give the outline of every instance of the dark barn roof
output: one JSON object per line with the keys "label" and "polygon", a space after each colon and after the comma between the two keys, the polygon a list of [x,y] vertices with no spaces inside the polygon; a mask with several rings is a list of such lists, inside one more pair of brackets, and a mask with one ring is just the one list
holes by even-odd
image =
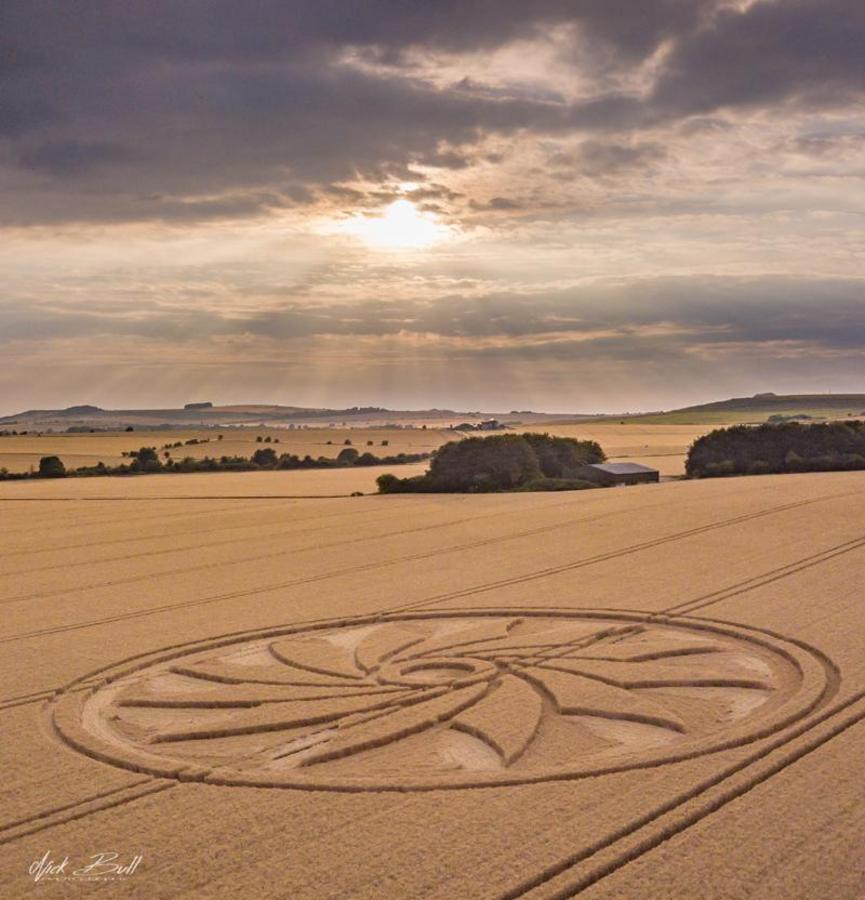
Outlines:
{"label": "dark barn roof", "polygon": [[656,470],[641,464],[624,462],[625,463],[613,463],[591,464],[587,468],[599,470],[612,475],[632,475],[658,472]]}

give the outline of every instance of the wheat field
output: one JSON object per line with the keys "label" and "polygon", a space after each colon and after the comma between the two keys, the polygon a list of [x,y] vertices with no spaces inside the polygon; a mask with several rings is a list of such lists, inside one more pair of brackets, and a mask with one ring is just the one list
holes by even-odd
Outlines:
{"label": "wheat field", "polygon": [[[346,470],[0,484],[2,629],[0,893],[8,898],[33,896],[32,865],[47,853],[79,861],[109,850],[139,861],[133,875],[106,887],[119,897],[468,898],[639,897],[862,897],[865,788],[860,772],[865,733],[865,627],[861,614],[865,531],[865,481],[858,472],[683,482],[562,494],[327,496],[365,487],[368,474]],[[61,897],[81,894],[81,884],[41,884]]]}

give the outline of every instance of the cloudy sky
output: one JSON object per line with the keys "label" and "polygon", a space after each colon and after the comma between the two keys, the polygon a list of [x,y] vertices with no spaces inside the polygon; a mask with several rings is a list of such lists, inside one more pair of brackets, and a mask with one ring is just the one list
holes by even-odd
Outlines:
{"label": "cloudy sky", "polygon": [[112,0],[3,0],[0,20],[0,413],[89,402],[108,407],[175,405],[187,401],[582,411],[655,409],[756,392],[865,391],[865,189],[865,2],[854,0],[155,0],[131,4]]}

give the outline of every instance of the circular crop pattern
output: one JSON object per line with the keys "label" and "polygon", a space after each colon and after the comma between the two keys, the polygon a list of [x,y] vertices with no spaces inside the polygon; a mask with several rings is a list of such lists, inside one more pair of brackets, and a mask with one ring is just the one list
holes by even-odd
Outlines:
{"label": "circular crop pattern", "polygon": [[681,619],[651,621],[639,616],[530,610],[419,613],[259,632],[169,651],[115,667],[99,685],[72,685],[55,700],[54,719],[59,734],[78,750],[107,762],[163,776],[215,783],[353,790],[403,790],[511,784],[582,776],[669,762],[740,744],[778,731],[815,707],[828,690],[824,664],[795,643],[738,627]]}

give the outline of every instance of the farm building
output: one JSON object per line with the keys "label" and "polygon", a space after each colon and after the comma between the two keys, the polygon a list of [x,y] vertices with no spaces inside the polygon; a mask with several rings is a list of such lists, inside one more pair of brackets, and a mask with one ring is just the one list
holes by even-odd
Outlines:
{"label": "farm building", "polygon": [[658,470],[636,463],[603,463],[583,466],[578,471],[578,477],[602,485],[623,485],[658,482],[660,478]]}

